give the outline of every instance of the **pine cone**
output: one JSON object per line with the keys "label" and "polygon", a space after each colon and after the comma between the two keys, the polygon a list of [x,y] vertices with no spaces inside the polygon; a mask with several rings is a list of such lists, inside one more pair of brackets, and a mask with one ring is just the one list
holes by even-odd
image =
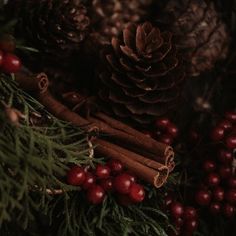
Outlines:
{"label": "pine cone", "polygon": [[75,50],[77,50],[79,45],[84,39],[88,32],[90,21],[87,15],[87,10],[83,4],[81,4],[79,0],[10,0],[7,7],[8,11],[14,12],[18,19],[18,31],[21,36],[24,31],[24,36],[32,46],[38,49],[43,53],[47,53],[53,57],[63,57],[64,58]]}
{"label": "pine cone", "polygon": [[184,57],[189,65],[188,70],[189,75],[197,76],[202,72],[212,69],[217,61],[225,58],[227,55],[229,43],[229,36],[225,25],[220,18],[216,10],[213,2],[202,0],[169,0],[167,4],[164,7],[159,5],[156,10],[161,12],[156,12],[154,17],[158,22],[160,24],[175,34],[175,39],[178,49],[186,55]]}
{"label": "pine cone", "polygon": [[95,40],[97,40],[102,44],[109,43],[113,36],[118,36],[121,31],[125,28],[128,23],[137,23],[144,19],[147,13],[147,9],[150,5],[152,0],[130,0],[127,4],[127,1],[121,0],[92,0],[91,12],[90,12],[93,23],[95,29],[93,33]]}
{"label": "pine cone", "polygon": [[111,43],[103,53],[102,61],[106,64],[99,74],[100,88],[99,95],[104,104],[105,109],[112,112],[118,117],[127,121],[128,119],[140,124],[147,124],[152,122],[156,117],[161,116],[172,110],[180,97],[181,86],[185,75],[181,62],[178,58],[177,52],[175,47],[172,43],[172,35],[168,32],[162,32],[157,28],[153,27],[149,22],[137,26],[134,24],[129,24],[120,38],[113,38]]}

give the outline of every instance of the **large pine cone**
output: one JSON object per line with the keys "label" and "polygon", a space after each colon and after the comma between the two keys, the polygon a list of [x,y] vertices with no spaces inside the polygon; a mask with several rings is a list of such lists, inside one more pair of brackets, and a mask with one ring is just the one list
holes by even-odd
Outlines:
{"label": "large pine cone", "polygon": [[161,116],[172,110],[175,106],[180,96],[181,88],[185,73],[178,57],[176,49],[172,42],[172,35],[168,32],[162,32],[157,28],[153,27],[149,22],[137,26],[134,24],[130,24],[124,29],[123,34],[120,39],[113,38],[111,44],[103,53],[102,61],[105,61],[105,66],[99,74],[100,87],[99,96],[104,103],[104,107],[118,117],[126,121],[130,121],[144,125],[152,122],[156,117]]}
{"label": "large pine cone", "polygon": [[217,61],[225,58],[228,52],[229,36],[225,25],[220,18],[215,8],[213,1],[197,0],[170,0],[163,6],[157,5],[156,11],[154,16],[158,23],[172,32],[175,36],[176,43],[181,52],[185,53],[185,58],[189,65],[188,70],[189,75],[196,76],[205,71],[212,69]]}
{"label": "large pine cone", "polygon": [[62,57],[64,58],[75,50],[77,50],[79,45],[87,35],[90,23],[90,19],[87,15],[87,10],[83,4],[81,4],[79,0],[9,0],[7,8],[10,14],[15,14],[18,19],[18,30],[20,35],[25,34],[24,36],[32,46],[40,50],[41,51],[55,57]]}
{"label": "large pine cone", "polygon": [[92,0],[91,13],[90,11],[91,16],[90,16],[93,22],[94,26],[94,30],[93,35],[99,42],[101,44],[109,43],[112,37],[117,37],[122,30],[126,27],[128,23],[137,23],[142,21],[146,17],[147,13],[147,8],[151,5],[152,0],[129,0],[128,2],[123,0]]}

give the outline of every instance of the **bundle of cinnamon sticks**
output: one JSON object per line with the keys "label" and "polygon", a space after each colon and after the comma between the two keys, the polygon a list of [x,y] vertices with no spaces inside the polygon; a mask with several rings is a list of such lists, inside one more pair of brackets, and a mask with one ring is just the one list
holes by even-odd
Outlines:
{"label": "bundle of cinnamon sticks", "polygon": [[47,109],[51,113],[58,118],[72,123],[81,127],[88,132],[95,129],[99,131],[99,135],[92,141],[96,146],[95,153],[105,157],[119,160],[132,172],[139,177],[158,188],[162,186],[166,182],[170,172],[174,169],[174,153],[172,148],[166,144],[160,143],[153,139],[125,124],[110,117],[105,114],[98,112],[86,118],[71,110],[66,106],[52,96],[49,91],[49,81],[46,74],[42,73],[35,75],[31,75],[22,72],[17,74],[16,75],[16,80],[22,89],[32,93]]}

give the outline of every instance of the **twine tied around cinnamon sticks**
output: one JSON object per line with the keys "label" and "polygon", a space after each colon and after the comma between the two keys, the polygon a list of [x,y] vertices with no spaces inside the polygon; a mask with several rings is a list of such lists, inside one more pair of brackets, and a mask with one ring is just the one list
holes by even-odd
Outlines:
{"label": "twine tied around cinnamon sticks", "polygon": [[25,73],[16,74],[16,80],[22,89],[32,93],[42,104],[50,112],[57,118],[70,122],[75,125],[79,126],[87,132],[95,128],[99,130],[99,136],[91,140],[96,147],[94,151],[98,155],[119,160],[132,172],[140,178],[144,180],[158,188],[162,186],[166,182],[170,172],[174,169],[174,153],[172,148],[166,144],[160,143],[153,139],[125,124],[110,117],[105,114],[98,112],[86,118],[71,110],[51,95],[48,88],[49,86],[49,81],[47,75],[43,73],[36,75],[29,75]]}

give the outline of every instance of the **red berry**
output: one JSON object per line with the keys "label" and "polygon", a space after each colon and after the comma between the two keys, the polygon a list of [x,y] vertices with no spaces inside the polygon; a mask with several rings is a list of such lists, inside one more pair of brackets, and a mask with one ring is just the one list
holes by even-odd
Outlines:
{"label": "red berry", "polygon": [[97,185],[94,185],[88,190],[87,195],[87,199],[90,203],[94,204],[98,204],[102,203],[102,200],[103,202],[105,196],[105,192],[103,188],[101,186]]}
{"label": "red berry", "polygon": [[0,51],[0,67],[2,65],[3,61],[3,53],[4,52]]}
{"label": "red berry", "polygon": [[181,217],[177,217],[179,218],[174,219],[174,224],[176,227],[180,227],[183,226],[184,222],[184,221]]}
{"label": "red berry", "polygon": [[221,149],[218,154],[218,158],[220,162],[224,164],[228,164],[232,163],[233,159],[233,155],[231,151],[227,150]]}
{"label": "red berry", "polygon": [[112,178],[107,178],[109,179],[103,179],[100,183],[101,187],[106,191],[111,191],[113,188],[113,182]]}
{"label": "red berry", "polygon": [[101,165],[99,163],[96,168],[96,176],[100,179],[106,179],[110,177],[110,173],[111,171],[109,167],[105,165]]}
{"label": "red berry", "polygon": [[129,195],[125,194],[120,194],[118,195],[118,199],[117,199],[119,204],[123,206],[128,206],[132,204],[133,204],[133,202],[130,198]]}
{"label": "red berry", "polygon": [[236,135],[233,135],[226,138],[226,144],[227,148],[229,148],[231,150],[236,148]]}
{"label": "red berry", "polygon": [[197,217],[197,213],[195,208],[191,207],[185,207],[184,210],[184,218],[185,220],[192,219],[196,219]]}
{"label": "red berry", "polygon": [[138,203],[138,202],[142,202],[144,200],[145,196],[145,191],[143,187],[144,186],[138,185],[140,184],[133,183],[131,186],[129,195],[132,201]]}
{"label": "red berry", "polygon": [[207,160],[203,163],[203,167],[204,171],[209,172],[211,172],[215,170],[216,166],[215,162],[211,160]]}
{"label": "red berry", "polygon": [[211,134],[211,137],[213,141],[219,141],[223,139],[225,134],[225,132],[224,128],[220,127],[219,128],[218,126],[214,128]]}
{"label": "red berry", "polygon": [[158,119],[155,124],[157,128],[161,128],[162,130],[167,128],[167,127],[170,123],[169,119],[165,118],[160,118],[162,119]]}
{"label": "red berry", "polygon": [[174,218],[178,218],[183,216],[184,212],[184,209],[181,203],[177,202],[175,202],[170,205],[170,210],[171,214]]}
{"label": "red berry", "polygon": [[225,197],[228,202],[232,204],[236,204],[236,189],[231,189],[227,192],[226,193],[226,197]]}
{"label": "red berry", "polygon": [[133,173],[127,172],[127,174],[128,174],[130,179],[132,183],[136,183],[137,179],[135,175]]}
{"label": "red berry", "polygon": [[228,181],[228,186],[232,188],[236,188],[236,177],[231,177]]}
{"label": "red berry", "polygon": [[236,123],[236,112],[226,112],[225,115],[225,117],[229,120],[234,123],[235,121]]}
{"label": "red berry", "polygon": [[1,67],[1,68],[4,73],[15,73],[19,71],[21,67],[21,62],[19,58],[13,54],[8,53],[4,55],[3,61]]}
{"label": "red berry", "polygon": [[185,229],[188,233],[192,233],[193,232],[197,229],[198,225],[198,221],[194,219],[190,219],[192,220],[187,220],[185,224]]}
{"label": "red berry", "polygon": [[213,203],[211,203],[210,208],[210,212],[215,215],[220,213],[221,207],[219,203],[215,202]]}
{"label": "red berry", "polygon": [[225,200],[224,199],[224,189],[220,187],[216,187],[218,188],[214,189],[213,194],[214,199],[218,202]]}
{"label": "red berry", "polygon": [[132,183],[131,178],[129,174],[124,173],[122,174],[121,174],[115,177],[113,183],[114,189],[119,193],[124,194],[128,194],[130,191]]}
{"label": "red berry", "polygon": [[223,207],[223,212],[226,217],[231,218],[233,216],[235,212],[235,208],[231,205],[229,204],[225,204]]}
{"label": "red berry", "polygon": [[226,130],[228,130],[232,128],[232,123],[231,122],[227,120],[224,120],[220,122],[217,126],[217,127],[221,127]]}
{"label": "red berry", "polygon": [[231,168],[226,166],[222,166],[221,168],[220,166],[219,173],[222,179],[226,179],[231,177],[232,176],[232,172]]}
{"label": "red berry", "polygon": [[67,180],[68,184],[76,186],[79,186],[83,184],[85,180],[86,176],[85,178],[85,171],[79,166],[75,166],[71,168],[67,174]]}
{"label": "red berry", "polygon": [[168,145],[171,145],[173,142],[173,137],[171,135],[165,134],[163,135],[157,140]]}
{"label": "red berry", "polygon": [[122,172],[122,171],[124,168],[123,164],[119,161],[117,160],[110,160],[108,163],[109,168],[110,166],[111,171],[113,174],[117,174],[121,172]]}
{"label": "red berry", "polygon": [[167,132],[171,137],[176,138],[178,136],[178,132],[179,132],[177,127],[173,124],[172,123],[168,125],[167,128]]}
{"label": "red berry", "polygon": [[219,185],[220,181],[220,178],[218,174],[214,173],[210,173],[207,178],[207,182],[209,186],[213,187]]}
{"label": "red berry", "polygon": [[209,204],[211,200],[211,195],[209,191],[205,190],[201,190],[197,192],[196,195],[196,202],[201,206],[205,206],[209,205]]}
{"label": "red berry", "polygon": [[83,189],[87,190],[88,189],[95,184],[96,180],[95,176],[92,174],[88,172],[85,172],[85,180],[82,186],[83,188]]}

